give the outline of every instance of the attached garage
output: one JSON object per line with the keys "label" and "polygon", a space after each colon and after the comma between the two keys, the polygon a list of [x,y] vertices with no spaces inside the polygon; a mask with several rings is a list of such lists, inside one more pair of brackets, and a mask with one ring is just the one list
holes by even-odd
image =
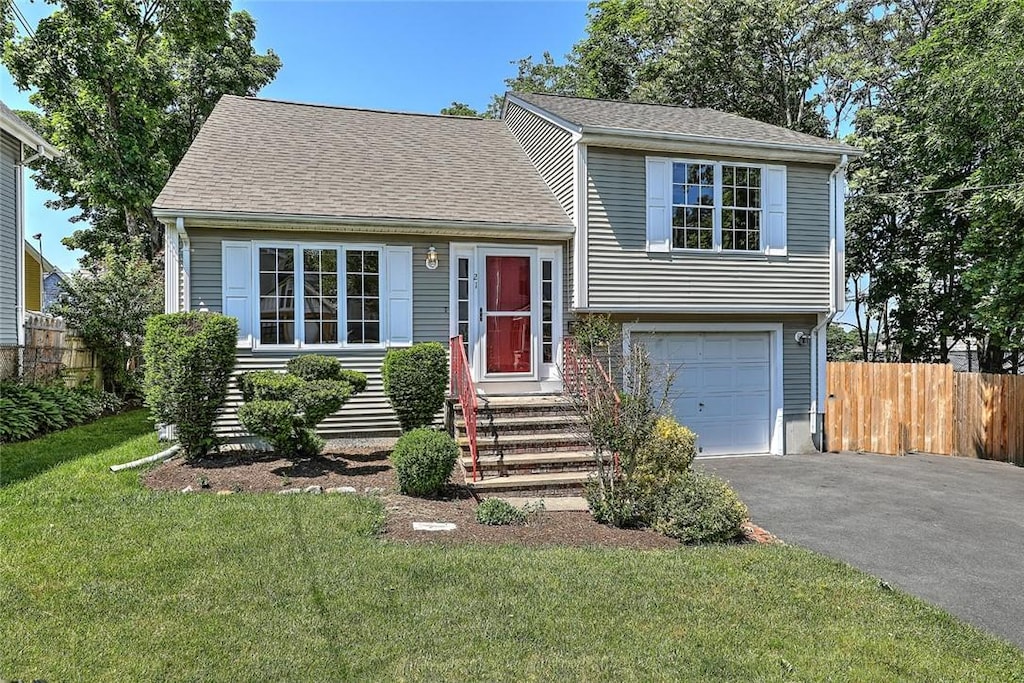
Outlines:
{"label": "attached garage", "polygon": [[668,407],[679,422],[691,428],[698,436],[698,456],[781,453],[781,367],[776,349],[780,347],[781,326],[760,325],[761,329],[729,329],[706,331],[691,328],[695,325],[629,325],[629,344],[643,343],[648,350],[657,379],[656,390],[659,396],[667,380],[671,381],[667,393]]}

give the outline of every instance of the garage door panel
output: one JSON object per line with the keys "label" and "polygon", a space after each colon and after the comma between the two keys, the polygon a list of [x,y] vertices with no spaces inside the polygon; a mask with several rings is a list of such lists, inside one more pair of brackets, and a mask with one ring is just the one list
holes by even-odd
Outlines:
{"label": "garage door panel", "polygon": [[656,399],[660,399],[666,377],[671,376],[673,380],[668,392],[668,405],[677,419],[696,433],[702,455],[750,453],[763,453],[769,450],[771,416],[770,411],[771,401],[770,346],[768,333],[702,333],[657,332],[636,335],[633,341],[646,344],[656,374],[662,378],[660,383],[656,382]]}

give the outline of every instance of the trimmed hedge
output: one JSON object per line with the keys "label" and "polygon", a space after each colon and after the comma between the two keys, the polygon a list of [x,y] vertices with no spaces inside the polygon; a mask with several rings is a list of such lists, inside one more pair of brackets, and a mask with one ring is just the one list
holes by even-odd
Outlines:
{"label": "trimmed hedge", "polygon": [[422,496],[431,496],[439,494],[448,482],[459,455],[459,449],[454,439],[447,433],[427,428],[419,428],[408,432],[400,437],[389,457],[396,472],[396,476],[401,492],[409,495]]}
{"label": "trimmed hedge", "polygon": [[382,368],[383,389],[396,414],[403,432],[432,425],[435,417],[443,407],[448,381],[448,363],[445,346],[436,342],[416,344],[408,348],[392,349],[387,352]]}
{"label": "trimmed hedge", "polygon": [[366,377],[361,373],[343,369],[338,359],[320,355],[305,355],[292,358],[287,364],[288,372],[258,371],[241,374],[238,382],[245,404],[239,408],[238,419],[249,432],[266,440],[278,454],[288,457],[313,457],[320,453],[324,442],[315,432],[316,425],[338,410],[354,395],[366,388]]}
{"label": "trimmed hedge", "polygon": [[106,414],[114,413],[121,409],[123,402],[115,395],[88,387],[69,388],[61,384],[34,385],[15,382],[0,382],[0,443],[10,443],[35,438],[51,432],[72,427],[92,421]]}
{"label": "trimmed hedge", "polygon": [[235,318],[212,312],[184,312],[152,316],[147,322],[143,351],[145,362],[145,402],[158,422],[175,426],[183,457],[192,458],[204,455],[218,443],[213,427],[214,420],[226,397],[229,381],[236,359],[237,322]]}

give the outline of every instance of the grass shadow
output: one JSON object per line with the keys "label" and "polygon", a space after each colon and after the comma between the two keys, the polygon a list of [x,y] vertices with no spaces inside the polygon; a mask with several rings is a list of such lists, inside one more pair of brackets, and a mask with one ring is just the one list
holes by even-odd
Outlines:
{"label": "grass shadow", "polygon": [[146,410],[134,410],[122,414],[100,419],[92,423],[49,434],[29,441],[3,445],[0,449],[0,487],[4,487],[36,476],[60,464],[86,457],[91,457],[129,440],[152,433],[153,425]]}

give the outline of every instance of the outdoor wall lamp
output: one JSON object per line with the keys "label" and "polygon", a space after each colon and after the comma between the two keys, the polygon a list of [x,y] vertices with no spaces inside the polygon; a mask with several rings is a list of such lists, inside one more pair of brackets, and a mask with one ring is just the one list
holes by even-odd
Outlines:
{"label": "outdoor wall lamp", "polygon": [[425,267],[429,270],[435,270],[438,266],[438,257],[436,247],[431,246],[427,249],[427,253],[425,261]]}
{"label": "outdoor wall lamp", "polygon": [[809,336],[806,332],[799,331],[795,333],[794,338],[797,344],[802,346],[808,342]]}

